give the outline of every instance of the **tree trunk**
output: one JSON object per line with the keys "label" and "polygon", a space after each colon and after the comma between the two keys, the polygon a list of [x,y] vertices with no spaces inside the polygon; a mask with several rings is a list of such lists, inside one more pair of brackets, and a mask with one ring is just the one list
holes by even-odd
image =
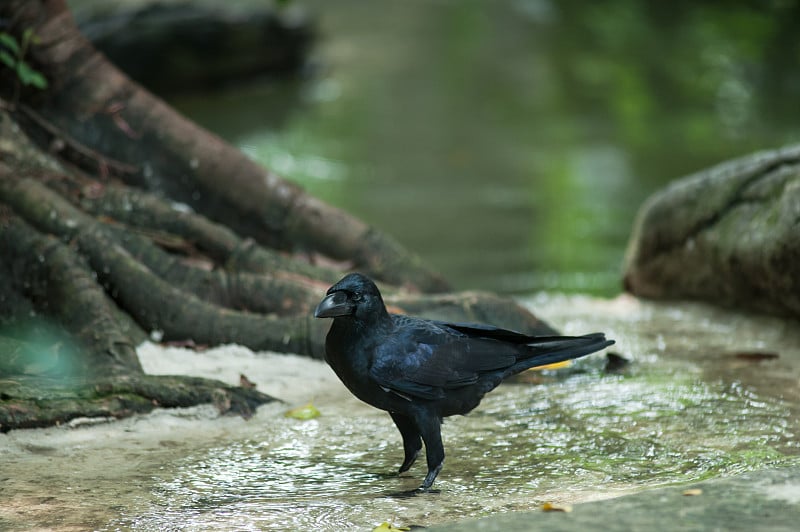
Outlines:
{"label": "tree trunk", "polygon": [[389,237],[255,164],[238,150],[183,117],[117,70],[79,33],[63,0],[13,0],[0,4],[0,20],[9,21],[8,33],[20,40],[30,28],[39,39],[20,58],[45,75],[49,85],[44,91],[23,85],[19,73],[0,66],[0,370],[0,431],[63,422],[78,416],[123,416],[161,406],[180,406],[208,402],[245,415],[271,398],[254,390],[202,379],[144,375],[134,347],[155,330],[164,341],[191,341],[194,345],[236,343],[252,348],[322,357],[327,323],[310,317],[314,305],[343,271],[312,265],[305,257],[326,257],[377,278],[395,310],[461,321],[493,322],[532,333],[553,333],[551,329],[511,301],[484,294],[424,295],[447,289],[444,279]]}

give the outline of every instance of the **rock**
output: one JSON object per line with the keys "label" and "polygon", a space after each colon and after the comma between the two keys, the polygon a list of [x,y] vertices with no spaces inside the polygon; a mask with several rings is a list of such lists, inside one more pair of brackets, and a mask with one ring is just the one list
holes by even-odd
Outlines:
{"label": "rock", "polygon": [[650,197],[640,209],[626,255],[624,280],[626,289],[637,296],[661,299],[697,299],[723,305],[800,318],[800,144],[777,150],[760,152],[722,164],[679,180]]}
{"label": "rock", "polygon": [[270,75],[284,76],[297,73],[304,67],[313,39],[312,25],[308,18],[294,8],[281,10],[259,2],[236,3],[201,0],[178,1],[152,0],[127,0],[120,2],[76,1],[72,2],[74,16],[81,30],[100,51],[132,78],[155,91],[195,90],[204,86],[216,86],[250,77]]}

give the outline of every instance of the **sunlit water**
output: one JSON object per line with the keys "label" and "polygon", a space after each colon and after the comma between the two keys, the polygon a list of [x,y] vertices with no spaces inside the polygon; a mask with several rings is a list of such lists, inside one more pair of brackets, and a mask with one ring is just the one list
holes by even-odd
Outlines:
{"label": "sunlit water", "polygon": [[173,476],[154,485],[154,505],[148,512],[118,522],[156,531],[171,527],[208,528],[254,527],[275,529],[365,527],[385,521],[406,525],[420,525],[510,510],[533,509],[548,500],[584,500],[672,482],[687,482],[779,463],[797,449],[789,443],[788,409],[776,402],[762,400],[752,394],[704,385],[685,375],[682,382],[652,384],[651,379],[601,378],[589,374],[554,386],[512,386],[488,400],[477,414],[449,423],[445,434],[448,458],[435,494],[411,497],[401,495],[419,484],[424,471],[421,464],[408,479],[391,476],[401,454],[398,439],[386,416],[367,412],[356,418],[331,409],[325,414],[336,418],[301,423],[281,421],[260,439],[233,442],[182,457],[171,472]]}
{"label": "sunlit water", "polygon": [[[407,497],[403,493],[416,487],[424,475],[424,459],[400,478],[394,474],[402,456],[399,437],[388,416],[351,398],[325,365],[297,357],[252,354],[243,349],[195,354],[187,350],[146,348],[141,353],[146,368],[157,373],[186,370],[235,382],[240,371],[289,403],[263,406],[250,422],[233,417],[218,418],[211,407],[171,411],[96,427],[13,432],[0,438],[3,454],[0,528],[23,530],[32,525],[101,529],[174,530],[217,529],[221,530],[366,529],[388,520],[396,525],[425,525],[506,511],[539,508],[544,501],[573,502],[604,498],[665,484],[681,484],[798,460],[798,405],[797,376],[800,372],[800,334],[791,323],[724,312],[699,305],[653,305],[623,297],[610,301],[580,297],[540,296],[527,302],[553,323],[571,333],[605,329],[618,343],[614,350],[633,361],[624,374],[606,374],[604,355],[594,355],[567,369],[532,376],[527,382],[503,385],[468,416],[448,419],[443,429],[447,458],[434,493]],[[285,410],[313,399],[323,416],[304,422],[284,417]],[[778,359],[752,362],[735,357],[741,351],[778,353]]]}

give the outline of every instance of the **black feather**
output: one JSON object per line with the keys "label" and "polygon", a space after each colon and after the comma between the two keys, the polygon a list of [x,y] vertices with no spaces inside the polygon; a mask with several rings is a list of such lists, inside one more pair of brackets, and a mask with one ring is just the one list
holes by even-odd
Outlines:
{"label": "black feather", "polygon": [[330,288],[315,312],[317,316],[335,318],[326,339],[326,360],[351,392],[365,402],[390,413],[403,438],[405,455],[401,473],[410,467],[421,448],[421,439],[425,442],[429,470],[421,489],[429,489],[442,466],[444,451],[441,441],[440,426],[443,417],[467,413],[477,406],[484,395],[510,376],[530,368],[584,356],[613,344],[602,332],[580,336],[533,336],[484,324],[444,322],[388,313],[377,287],[371,280],[361,274],[350,274]]}

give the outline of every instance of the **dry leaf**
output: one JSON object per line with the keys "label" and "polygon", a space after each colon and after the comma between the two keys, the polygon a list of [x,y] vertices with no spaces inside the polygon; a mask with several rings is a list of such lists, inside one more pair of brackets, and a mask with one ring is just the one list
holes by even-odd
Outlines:
{"label": "dry leaf", "polygon": [[567,513],[572,512],[572,506],[567,504],[556,504],[549,502],[545,502],[542,506],[542,511],[547,512],[562,512]]}
{"label": "dry leaf", "polygon": [[702,494],[702,489],[697,488],[693,488],[691,489],[687,489],[682,492],[683,497],[684,496],[697,496]]}
{"label": "dry leaf", "polygon": [[605,372],[618,374],[623,373],[626,368],[631,364],[631,361],[620,355],[614,352],[606,352],[607,359],[605,367]]}
{"label": "dry leaf", "polygon": [[256,384],[249,380],[244,374],[240,374],[240,386],[244,388],[255,388]]}

